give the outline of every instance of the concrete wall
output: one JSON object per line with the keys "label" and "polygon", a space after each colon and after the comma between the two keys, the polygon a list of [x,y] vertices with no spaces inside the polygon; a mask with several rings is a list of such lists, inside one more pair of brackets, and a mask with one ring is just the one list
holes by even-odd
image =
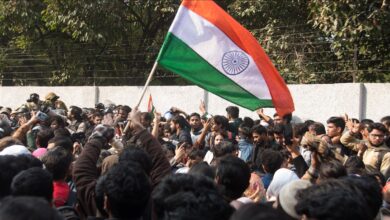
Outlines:
{"label": "concrete wall", "polygon": [[[352,117],[359,118],[370,118],[374,120],[378,120],[385,115],[390,115],[390,83],[385,84],[347,84],[291,85],[288,86],[294,99],[295,107],[294,117],[297,121],[301,120],[312,119],[317,121],[324,122],[331,116],[340,115],[347,113]],[[133,107],[137,102],[141,93],[142,87],[0,87],[0,106],[7,106],[15,108],[23,104],[32,92],[38,93],[43,98],[49,92],[55,92],[68,105],[73,105],[89,107],[93,107],[95,103],[100,102],[106,103],[111,102],[117,104],[126,104]],[[146,110],[147,106],[147,101],[150,93],[152,94],[154,104],[157,110],[161,112],[167,111],[170,107],[175,106],[180,108],[187,112],[191,112],[198,111],[200,100],[205,100],[209,112],[215,115],[220,114],[225,115],[225,108],[231,103],[203,90],[195,86],[153,86],[148,89],[140,106],[141,110]],[[257,117],[255,113],[241,108],[240,113],[241,116]],[[275,111],[272,109],[265,109],[266,113],[272,115]]]}

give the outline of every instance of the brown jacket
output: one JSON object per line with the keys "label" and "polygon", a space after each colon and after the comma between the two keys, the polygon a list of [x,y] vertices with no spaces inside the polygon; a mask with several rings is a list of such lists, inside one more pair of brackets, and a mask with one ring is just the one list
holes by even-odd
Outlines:
{"label": "brown jacket", "polygon": [[157,139],[152,136],[146,129],[144,129],[132,135],[134,136],[128,142],[141,145],[144,149],[149,155],[152,161],[152,170],[150,175],[153,186],[154,187],[166,176],[171,174],[171,167],[169,162],[163,151],[161,146]]}
{"label": "brown jacket", "polygon": [[378,147],[373,146],[367,141],[357,139],[347,132],[342,135],[342,136],[340,141],[351,150],[358,151],[357,144],[363,143],[367,146],[367,150],[364,152],[362,160],[366,166],[366,169],[370,171],[380,171],[384,175],[386,179],[390,177],[390,148],[384,143]]}
{"label": "brown jacket", "polygon": [[77,192],[78,207],[77,207],[79,214],[85,217],[88,216],[95,216],[96,214],[95,192],[95,188],[97,180],[100,174],[96,166],[96,164],[100,154],[100,150],[103,146],[103,141],[96,139],[92,139],[86,143],[85,147],[80,155],[74,165],[73,172],[73,176],[74,182],[76,186]]}

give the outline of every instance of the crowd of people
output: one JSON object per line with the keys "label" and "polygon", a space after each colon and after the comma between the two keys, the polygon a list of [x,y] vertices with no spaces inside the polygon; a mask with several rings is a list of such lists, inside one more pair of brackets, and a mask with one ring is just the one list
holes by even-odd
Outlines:
{"label": "crowd of people", "polygon": [[292,124],[292,114],[267,116],[262,109],[257,110],[258,118],[239,117],[239,108],[235,106],[226,106],[226,115],[214,115],[206,110],[202,102],[198,111],[189,114],[174,106],[163,114],[156,112],[140,112],[138,108],[121,105],[97,103],[94,108],[65,105],[55,93],[49,92],[42,101],[35,92],[17,109],[0,106],[0,220],[89,219],[165,219],[209,219],[254,220],[271,219],[311,219],[318,220],[351,219],[369,220],[390,218],[390,116],[383,117],[379,123],[366,118],[360,121],[347,115],[330,117],[325,124],[310,120]]}

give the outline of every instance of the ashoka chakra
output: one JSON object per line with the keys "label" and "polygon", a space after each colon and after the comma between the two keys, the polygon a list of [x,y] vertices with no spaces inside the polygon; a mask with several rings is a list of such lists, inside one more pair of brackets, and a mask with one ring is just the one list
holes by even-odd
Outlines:
{"label": "ashoka chakra", "polygon": [[249,65],[249,60],[248,56],[244,53],[239,51],[231,51],[224,54],[222,60],[222,65],[223,69],[227,74],[231,75],[235,75],[239,74],[245,70]]}

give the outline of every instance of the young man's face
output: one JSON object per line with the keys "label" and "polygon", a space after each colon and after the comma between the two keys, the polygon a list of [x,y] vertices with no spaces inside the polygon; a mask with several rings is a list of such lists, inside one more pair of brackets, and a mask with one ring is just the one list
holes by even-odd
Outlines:
{"label": "young man's face", "polygon": [[253,142],[255,143],[259,143],[263,141],[265,141],[266,137],[265,135],[262,135],[255,132],[252,133]]}
{"label": "young man's face", "polygon": [[275,141],[276,142],[281,146],[283,146],[284,142],[284,138],[283,134],[280,134],[274,133],[274,137]]}
{"label": "young man's face", "polygon": [[196,116],[192,116],[190,119],[190,122],[189,122],[192,129],[199,129],[201,127],[201,123],[200,118]]}
{"label": "young man's face", "polygon": [[275,115],[274,118],[274,124],[282,124],[282,119],[279,115]]}
{"label": "young man's face", "polygon": [[93,123],[96,125],[101,124],[103,117],[99,116],[95,116],[93,119]]}
{"label": "young man's face", "polygon": [[333,137],[338,136],[340,135],[340,131],[341,129],[337,127],[336,126],[334,123],[328,123],[327,126],[327,135],[332,138]]}
{"label": "young man's face", "polygon": [[376,146],[380,146],[384,141],[385,135],[382,131],[375,129],[373,129],[369,134],[368,139],[371,145]]}

